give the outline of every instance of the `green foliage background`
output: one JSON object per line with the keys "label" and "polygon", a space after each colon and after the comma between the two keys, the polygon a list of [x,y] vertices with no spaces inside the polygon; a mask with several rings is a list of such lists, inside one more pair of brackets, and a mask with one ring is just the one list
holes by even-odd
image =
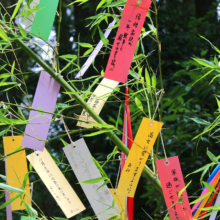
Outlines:
{"label": "green foliage background", "polygon": [[[213,50],[208,42],[198,36],[201,35],[210,40],[215,46],[220,47],[219,34],[219,23],[216,9],[220,1],[213,1],[203,0],[198,7],[198,1],[188,0],[181,1],[159,0],[158,4],[159,8],[158,17],[161,46],[163,81],[165,93],[163,100],[163,115],[162,120],[164,124],[163,138],[168,156],[179,156],[184,176],[211,162],[206,153],[207,148],[216,155],[220,155],[216,137],[205,135],[200,139],[191,140],[202,132],[204,127],[200,119],[211,122],[220,114],[216,111],[218,107],[214,94],[218,95],[220,91],[218,78],[210,85],[211,76],[203,79],[193,86],[194,82],[204,75],[207,71],[202,68],[192,57],[198,57],[213,61],[215,56],[218,58],[217,53]],[[85,19],[96,14],[96,10],[99,0],[89,1],[80,6],[74,5],[66,7],[72,0],[63,0],[63,10],[59,51],[60,55],[69,54],[82,54],[87,50],[82,48],[78,52],[78,48],[75,44],[78,40],[92,44],[96,44],[101,39],[97,31],[92,39],[92,30],[86,27],[90,22]],[[134,219],[151,219],[144,213],[143,209],[154,219],[163,219],[166,209],[163,197],[146,178],[142,177],[138,186],[134,202]],[[41,181],[37,181],[34,185],[34,194],[33,199],[42,209],[47,216],[63,216],[61,211]],[[92,138],[85,138],[86,142],[94,157],[99,161],[104,161],[114,148],[114,144],[103,134]],[[151,51],[147,60],[156,75],[158,89],[160,87],[157,45],[149,36],[143,39],[143,45],[147,55]],[[78,220],[83,217],[93,215],[92,210],[79,185],[73,173],[69,171],[64,174],[87,208],[83,213],[73,218]],[[116,103],[114,98],[110,98],[100,115],[108,124],[115,124],[118,114],[120,103]],[[109,55],[98,56],[94,64],[98,72],[91,66],[84,77],[100,75],[101,70],[105,70]],[[189,196],[198,196],[202,188],[200,181],[201,172],[185,179],[186,184],[192,179],[192,183],[187,190]],[[39,66],[24,53],[20,49],[17,53],[23,72],[29,72]],[[6,102],[14,102],[14,97],[19,104],[27,102],[15,88],[7,92],[8,99],[5,92],[0,92],[0,100]],[[39,75],[39,70],[34,73],[25,75],[28,91],[32,101]],[[137,107],[133,101],[130,106],[132,118],[133,134],[135,136],[143,114],[139,112]],[[63,143],[57,139],[45,145],[49,151],[61,159]],[[106,165],[104,169],[115,185],[119,163],[114,162]],[[73,106],[64,111],[64,115],[72,117],[74,113],[80,114],[82,109],[72,101]],[[9,0],[2,0],[1,3],[6,7],[13,5],[17,1]],[[58,103],[63,103],[69,99],[67,95],[63,95],[58,98]],[[75,129],[76,121],[65,121],[70,129]],[[54,130],[64,129],[56,122],[50,129]],[[122,130],[123,111],[120,112],[119,129]],[[114,28],[109,38],[112,44],[116,32]],[[1,160],[0,173],[4,175],[4,162]],[[34,181],[38,180],[38,175],[31,175],[29,180]],[[159,158],[165,158],[160,145],[159,150]],[[108,24],[102,22],[99,27],[104,30]],[[1,210],[0,218],[5,220],[5,211]],[[53,30],[57,31],[58,18],[56,18]],[[4,54],[0,54],[0,65],[3,65]],[[72,135],[73,140],[77,140],[81,134]],[[58,133],[51,133],[48,138],[56,137]],[[86,58],[80,59],[79,65],[82,66]],[[62,68],[66,65],[66,61],[60,60]],[[0,145],[0,153],[4,155],[1,140]],[[82,83],[76,83],[78,90],[82,87]],[[146,102],[143,102],[144,110],[148,111]],[[13,64],[13,57],[9,55],[9,62]],[[138,88],[133,86],[130,92],[135,92]],[[149,30],[147,18],[144,27]],[[19,219],[20,213],[14,215],[14,219]],[[120,99],[124,99],[123,94],[117,94]],[[27,119],[29,111],[23,111]],[[208,172],[204,175],[204,181],[208,176]],[[14,9],[8,8],[11,15]],[[89,84],[85,82],[85,88],[88,88]],[[61,170],[65,170],[64,166],[60,165]],[[33,49],[39,54],[38,48]],[[201,5],[206,5],[205,11]],[[63,139],[68,143],[68,137]],[[123,87],[120,92],[125,92]],[[74,78],[74,72],[70,78]],[[148,165],[152,167],[149,160]],[[4,202],[4,197],[0,200]]]}

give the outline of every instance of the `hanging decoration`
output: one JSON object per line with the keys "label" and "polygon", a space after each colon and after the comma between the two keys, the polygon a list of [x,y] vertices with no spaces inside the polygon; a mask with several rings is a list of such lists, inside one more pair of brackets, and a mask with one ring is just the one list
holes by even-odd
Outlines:
{"label": "hanging decoration", "polygon": [[[126,145],[130,151],[133,143],[133,137],[131,123],[130,111],[129,104],[129,89],[130,88],[126,87],[125,96],[125,106],[124,117],[123,132],[122,142]],[[126,208],[127,206],[127,219],[129,220],[133,220],[133,210],[134,202],[132,197],[127,197]],[[123,169],[125,164],[126,156],[123,152],[122,155],[121,160],[122,158],[121,165],[121,173]]]}
{"label": "hanging decoration", "polygon": [[60,84],[54,79],[46,72],[42,70],[39,80],[35,94],[32,106],[33,110],[30,111],[29,120],[24,133],[24,137],[21,146],[35,150],[42,151],[44,150],[45,144],[49,130],[52,118],[52,115],[49,113],[43,113],[38,111],[42,110],[48,112],[54,112],[55,107],[58,95],[60,88]]}
{"label": "hanging decoration", "polygon": [[51,194],[58,204],[67,218],[70,218],[86,209],[62,173],[46,149],[45,148],[43,152],[39,151],[35,151],[35,152],[27,156],[28,159],[42,180],[50,192]]}
{"label": "hanging decoration", "polygon": [[163,125],[162,123],[147,118],[143,118],[143,119],[137,133],[133,144],[130,152],[127,159],[120,178],[118,186],[118,194],[122,194],[127,196],[130,197],[134,197],[135,191],[146,162],[152,149],[154,144],[161,129]]}
{"label": "hanging decoration", "polygon": [[[6,159],[6,168],[7,182],[10,186],[21,189],[22,188],[22,184],[28,172],[26,154],[24,148],[21,148],[21,150],[15,153],[12,152],[16,151],[21,145],[22,139],[24,137],[20,136],[9,136],[7,137],[3,137],[3,141],[4,151],[5,155],[8,155]],[[11,211],[15,211],[25,209],[25,206],[20,197],[19,197],[11,203]],[[24,198],[24,202],[25,202],[30,205],[31,205],[31,198],[29,180],[28,178],[26,184],[25,188],[26,195]],[[10,192],[10,198],[14,197],[14,196],[18,195],[18,193],[12,192]],[[7,195],[8,197],[8,193],[6,193],[6,199],[8,200]]]}
{"label": "hanging decoration", "polygon": [[[152,2],[151,0],[142,1],[138,4],[136,0],[128,0],[125,6],[120,23],[114,42],[112,50],[109,58],[104,77],[104,79],[97,88],[88,101],[87,105],[91,107],[95,113],[99,115],[105,103],[110,96],[113,90],[120,82],[125,83],[128,75],[132,60],[137,44],[147,13]],[[81,114],[80,118],[86,121],[92,121],[92,117],[87,115],[86,109],[84,109]],[[113,89],[107,93],[101,92],[104,88],[98,88],[103,85]],[[76,125],[87,128],[92,126],[85,123],[80,122]],[[93,103],[100,103],[100,99],[102,104],[99,104],[97,108]],[[126,63],[121,61],[126,60]]]}
{"label": "hanging decoration", "polygon": [[27,27],[31,27],[30,32],[42,38],[43,40],[48,41],[49,36],[51,32],[55,18],[56,13],[59,1],[60,0],[34,0],[34,2],[30,5],[32,10],[34,7],[34,6],[38,5],[38,10],[29,15],[24,23]]}
{"label": "hanging decoration", "polygon": [[[95,59],[99,52],[103,46],[104,44],[102,40],[100,40],[100,41],[95,48],[85,63],[82,67],[78,74],[74,77],[77,78],[79,78],[83,77],[85,73],[88,69],[92,63]],[[104,34],[105,38],[107,39],[110,34],[112,30],[111,27],[113,27],[115,25],[116,21],[117,20],[113,20],[109,25],[105,33]]]}
{"label": "hanging decoration", "polygon": [[179,159],[176,155],[175,157],[168,158],[156,161],[156,164],[164,196],[166,204],[169,214],[171,220],[191,220],[192,216],[190,207],[186,190],[182,192],[181,196],[178,195],[180,191],[180,190],[184,189],[185,185],[179,161]]}
{"label": "hanging decoration", "polygon": [[[83,138],[73,143],[75,146],[71,144],[63,148],[65,154],[79,182],[79,183],[95,179],[102,178],[101,174],[92,158],[92,156]],[[80,184],[93,209],[99,220],[106,220],[108,216],[110,218],[114,214],[121,210],[117,207],[117,202],[113,208],[108,208],[112,206],[113,199],[112,195],[104,181],[94,183],[86,184]],[[123,208],[125,207],[121,207],[121,209]]]}

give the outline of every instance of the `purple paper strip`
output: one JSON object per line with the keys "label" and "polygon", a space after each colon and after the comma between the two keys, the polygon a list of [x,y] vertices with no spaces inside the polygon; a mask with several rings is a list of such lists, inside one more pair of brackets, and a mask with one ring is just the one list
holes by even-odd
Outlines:
{"label": "purple paper strip", "polygon": [[[31,109],[29,119],[31,119],[26,126],[24,137],[21,146],[35,150],[42,151],[44,150],[45,142],[44,142],[47,138],[51,122],[52,116],[51,114],[45,113],[44,112],[43,116],[37,111],[32,111]],[[42,70],[39,80],[35,94],[32,106],[32,108],[37,109],[41,108],[43,111],[50,112],[54,112],[55,107],[58,95],[60,88],[60,84],[53,79],[47,72],[43,71]]]}
{"label": "purple paper strip", "polygon": [[[104,44],[102,40],[100,40],[100,41],[89,57],[78,74],[74,77],[77,78],[82,77],[85,73],[92,63],[93,61],[96,57],[103,46]],[[115,25],[116,21],[117,20],[113,20],[113,21],[114,22],[110,23],[105,33],[104,34],[105,38],[109,38],[108,37],[110,34],[112,30],[113,29],[108,29],[109,28]]]}
{"label": "purple paper strip", "polygon": [[[12,216],[11,205],[10,203],[7,207],[6,205],[6,212],[7,220],[12,220]],[[10,198],[10,193],[9,192],[5,190],[5,197],[6,203]]]}

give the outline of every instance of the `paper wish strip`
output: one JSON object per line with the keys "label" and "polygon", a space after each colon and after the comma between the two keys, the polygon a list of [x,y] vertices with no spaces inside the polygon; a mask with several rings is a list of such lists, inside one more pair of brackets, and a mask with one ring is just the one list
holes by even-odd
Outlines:
{"label": "paper wish strip", "polygon": [[109,189],[112,195],[115,200],[116,203],[119,208],[121,216],[123,220],[127,220],[127,216],[126,203],[127,197],[123,195],[117,195],[117,190],[115,189]]}
{"label": "paper wish strip", "polygon": [[128,0],[126,4],[124,9],[119,27],[117,32],[109,59],[108,63],[106,68],[104,77],[113,80],[123,83],[126,82],[129,71],[138,40],[148,11],[152,1],[148,0],[142,0],[140,4],[137,4],[137,0]]}
{"label": "paper wish strip", "polygon": [[21,216],[21,220],[36,220],[36,218],[32,217],[25,216]]}
{"label": "paper wish strip", "polygon": [[[22,184],[24,180],[25,176],[28,172],[27,165],[26,153],[25,150],[24,150],[13,154],[14,155],[7,156],[6,161],[6,173],[7,181],[8,185],[9,185],[16,188],[22,188]],[[8,155],[14,151],[19,147],[21,146],[22,138],[24,137],[20,136],[16,136],[12,137],[13,136],[9,136],[7,137],[3,137],[4,152],[6,156],[7,155]],[[14,211],[26,209],[25,208],[24,204],[21,205],[21,201],[20,197],[19,197],[11,203],[11,210]],[[31,196],[30,192],[29,179],[28,180],[25,189],[26,195],[24,201],[29,204],[31,204]],[[10,198],[11,198],[17,195],[19,193],[11,192],[10,193]]]}
{"label": "paper wish strip", "polygon": [[180,199],[178,196],[179,191],[185,187],[185,185],[180,165],[178,157],[176,156],[177,157],[172,157],[167,159],[169,163],[166,163],[166,159],[158,160],[157,159],[156,164],[164,196],[166,204],[169,214],[171,220],[191,220],[192,216],[190,207],[186,190],[182,193],[181,197],[183,200],[183,204],[178,203],[176,202]]}
{"label": "paper wish strip", "polygon": [[[209,189],[208,192],[210,192],[210,194],[206,196],[202,201],[201,199],[201,203],[198,208],[195,212],[196,213],[192,213],[195,214],[192,216],[196,219],[198,218],[202,210],[200,209],[204,208],[204,207],[208,201],[211,196],[211,192]],[[215,179],[212,179],[214,180],[210,182],[210,186],[211,184],[215,189],[216,187],[216,186],[218,183],[220,179],[220,174],[219,171]]]}
{"label": "paper wish strip", "polygon": [[[31,110],[30,113],[29,119],[30,119],[26,127],[23,140],[21,146],[35,150],[42,151],[44,151],[43,150],[45,146],[45,142],[44,142],[47,138],[52,118],[52,115],[48,113],[43,113],[43,117],[38,111],[35,111]],[[35,94],[32,106],[32,108],[37,109],[42,109],[43,111],[50,112],[54,112],[55,107],[58,95],[60,88],[60,84],[57,82],[52,78],[50,76],[47,72],[43,71],[42,70],[39,80]]]}
{"label": "paper wish strip", "polygon": [[[214,182],[219,175],[220,173],[220,164],[218,164],[213,171],[209,177],[207,181],[207,183],[210,183],[208,184],[213,185]],[[197,210],[200,205],[201,205],[202,201],[198,201],[200,202],[195,203],[191,210],[193,214],[195,211],[196,210]],[[204,188],[200,196],[200,197],[207,193],[208,193],[209,190],[205,187]]]}
{"label": "paper wish strip", "polygon": [[[102,40],[100,40],[100,41],[89,57],[78,74],[74,77],[77,78],[79,78],[83,76],[90,66],[96,57],[103,46],[104,44]],[[116,21],[117,20],[113,20],[113,21],[114,22],[110,23],[105,33],[104,34],[105,38],[109,38],[108,37],[110,34],[112,30],[113,29],[108,29],[109,28],[115,25]]]}
{"label": "paper wish strip", "polygon": [[[102,177],[92,158],[92,156],[83,138],[75,142],[74,141],[75,147],[69,145],[63,148],[65,154],[76,176],[78,181],[81,182]],[[110,191],[106,185],[98,189],[98,188],[104,184],[104,181],[92,184],[80,184],[93,209],[99,220],[105,220],[113,216],[114,214],[119,213],[119,209],[115,203],[115,208],[110,208],[112,205],[113,198]]]}
{"label": "paper wish strip", "polygon": [[128,156],[119,181],[118,187],[117,194],[122,194],[133,198],[141,175],[147,160],[163,124],[159,122],[151,120],[152,119],[143,118],[143,119],[139,128]]}
{"label": "paper wish strip", "polygon": [[[10,204],[6,206],[6,219],[8,220],[12,220],[12,215],[11,204]],[[10,195],[9,191],[6,191],[5,189],[5,199],[6,203],[10,198]]]}
{"label": "paper wish strip", "polygon": [[[100,83],[91,96],[88,101],[87,104],[89,106],[99,115],[105,103],[111,94],[114,89],[116,88],[119,83],[119,82],[107,79],[104,78]],[[92,118],[87,112],[84,108],[81,114],[81,119],[90,121],[90,122],[94,120]],[[93,126],[83,122],[78,121],[77,126],[83,127],[86,128],[92,128]]]}
{"label": "paper wish strip", "polygon": [[[24,19],[23,24],[28,28],[32,26],[36,13],[36,11],[34,12],[32,12],[28,17]],[[36,7],[40,2],[40,0],[33,0],[30,4],[30,10],[33,10],[35,5]],[[28,10],[29,10],[28,6],[27,9]]]}
{"label": "paper wish strip", "polygon": [[[53,25],[57,9],[59,0],[40,0],[38,7],[41,10],[36,11],[34,18],[33,20],[33,16],[28,20],[31,22],[27,22],[28,27],[29,26],[32,25],[31,28],[30,32],[38,36],[39,36],[46,41],[47,41],[51,32]],[[31,25],[31,23],[32,19],[33,21]]]}
{"label": "paper wish strip", "polygon": [[70,218],[86,209],[62,173],[46,149],[45,148],[43,152],[37,151],[27,156],[28,159],[42,180],[50,192],[51,194],[58,204],[67,218]]}
{"label": "paper wish strip", "polygon": [[[217,216],[219,210],[215,210],[217,211],[215,212],[210,216],[209,220],[215,220]],[[216,206],[220,205],[220,195],[219,193],[215,202],[214,206]]]}

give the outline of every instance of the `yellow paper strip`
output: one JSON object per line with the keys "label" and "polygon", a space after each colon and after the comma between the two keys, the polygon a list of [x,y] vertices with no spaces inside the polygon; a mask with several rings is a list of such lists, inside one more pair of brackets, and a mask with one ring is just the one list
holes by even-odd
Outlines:
{"label": "yellow paper strip", "polygon": [[118,195],[116,194],[116,190],[114,189],[109,189],[113,197],[114,198],[117,205],[120,211],[121,214],[123,210],[123,214],[122,216],[123,220],[126,220],[127,219],[126,215],[127,217],[126,212],[127,214],[126,205],[126,196],[122,195]]}
{"label": "yellow paper strip", "polygon": [[143,119],[137,133],[133,144],[130,152],[127,159],[120,178],[118,186],[118,190],[117,192],[118,194],[122,194],[128,197],[134,197],[135,192],[142,172],[146,162],[152,149],[158,135],[163,125],[162,123],[145,118],[143,118]]}
{"label": "yellow paper strip", "polygon": [[69,218],[70,218],[86,209],[62,173],[46,149],[45,148],[43,152],[39,151],[34,151],[36,152],[26,156],[42,180],[50,192],[68,219]]}
{"label": "yellow paper strip", "polygon": [[[13,187],[18,188],[22,188],[22,184],[24,180],[25,176],[28,172],[27,165],[26,153],[25,150],[23,150],[7,157],[6,158],[6,166],[7,184]],[[4,152],[6,156],[7,155],[8,155],[14,151],[19,147],[21,146],[23,136],[13,136],[15,137],[9,136],[11,137],[3,137]],[[11,203],[11,210],[14,211],[21,210],[25,209],[25,208],[24,204],[20,205],[22,200],[19,197]],[[31,196],[30,192],[29,179],[28,180],[25,189],[26,195],[24,199],[25,202],[31,205]],[[13,192],[11,193],[10,194],[10,198],[11,198],[18,194]]]}
{"label": "yellow paper strip", "polygon": [[[206,196],[199,207],[197,211],[193,217],[195,218],[193,219],[197,219],[199,216],[202,210],[200,209],[204,208],[204,207],[212,194],[211,192],[209,196],[208,194],[207,198]],[[220,173],[215,180],[212,185],[215,189],[217,184],[218,183],[220,178]],[[208,191],[210,192],[210,190]]]}
{"label": "yellow paper strip", "polygon": [[[114,89],[116,88],[119,83],[119,82],[104,78],[95,90],[93,94],[91,96],[87,103],[87,105],[91,107],[95,113],[99,115],[105,103],[111,94]],[[81,119],[91,121],[89,122],[94,121],[91,116],[90,117],[84,108],[81,114]],[[94,127],[86,123],[78,121],[77,126],[83,127],[86,128],[91,128]]]}

